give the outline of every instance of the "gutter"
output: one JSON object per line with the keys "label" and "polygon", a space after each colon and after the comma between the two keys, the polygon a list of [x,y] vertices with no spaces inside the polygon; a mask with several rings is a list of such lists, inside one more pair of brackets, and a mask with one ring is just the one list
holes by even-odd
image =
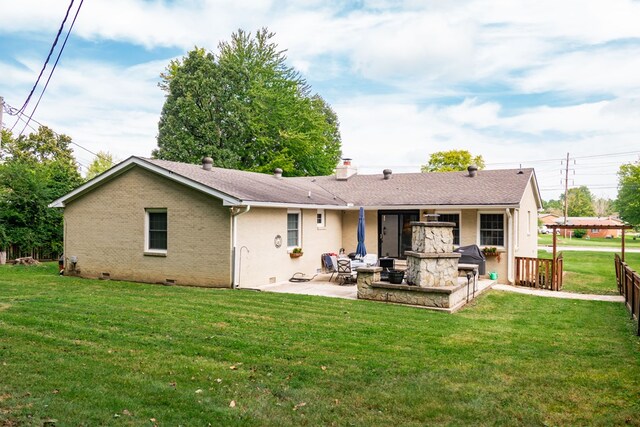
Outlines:
{"label": "gutter", "polygon": [[514,284],[513,259],[514,250],[513,227],[513,218],[509,208],[505,209],[508,220],[507,229],[508,234],[507,239],[508,239],[507,252],[507,280],[510,284]]}
{"label": "gutter", "polygon": [[232,288],[235,289],[239,286],[240,271],[239,264],[241,253],[236,258],[237,236],[237,218],[242,215],[250,211],[252,205],[248,205],[243,208],[245,209],[240,211],[241,207],[234,207],[230,208],[232,219],[232,227],[231,231],[232,235],[232,248]]}

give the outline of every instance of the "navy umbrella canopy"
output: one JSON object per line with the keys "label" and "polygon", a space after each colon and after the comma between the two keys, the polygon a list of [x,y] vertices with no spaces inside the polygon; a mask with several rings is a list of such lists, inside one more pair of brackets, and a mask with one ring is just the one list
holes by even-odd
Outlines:
{"label": "navy umbrella canopy", "polygon": [[360,207],[358,223],[357,230],[357,238],[358,242],[356,250],[356,255],[363,257],[367,254],[366,248],[364,243],[365,237],[365,222],[364,211],[363,207]]}

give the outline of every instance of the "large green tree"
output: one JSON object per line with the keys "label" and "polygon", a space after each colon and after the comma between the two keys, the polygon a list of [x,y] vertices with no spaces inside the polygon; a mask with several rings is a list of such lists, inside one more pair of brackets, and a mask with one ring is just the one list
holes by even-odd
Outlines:
{"label": "large green tree", "polygon": [[432,153],[427,164],[421,167],[421,172],[436,172],[459,171],[465,171],[469,165],[474,164],[480,169],[484,169],[485,165],[484,161],[481,155],[473,156],[468,150],[451,150],[447,151],[444,151]]}
{"label": "large green tree", "polygon": [[47,208],[48,204],[82,183],[73,154],[69,146],[71,140],[68,136],[55,134],[52,130],[46,127],[40,127],[37,132],[15,138],[7,131],[3,131],[0,155],[0,216],[0,250],[10,245],[14,245],[24,252],[28,252],[37,247],[58,253],[62,247],[62,213],[58,210]]}
{"label": "large green tree", "polygon": [[241,30],[233,34],[230,41],[220,42],[217,54],[197,47],[180,60],[173,60],[162,75],[160,86],[167,94],[159,123],[158,148],[152,152],[155,158],[193,163],[199,163],[204,156],[212,156],[215,166],[270,173],[276,166],[282,168],[285,175],[294,176],[311,175],[326,175],[333,172],[341,153],[341,142],[337,117],[329,105],[318,95],[312,93],[304,78],[294,69],[286,65],[286,57],[273,41],[274,34],[262,28],[254,36]]}
{"label": "large green tree", "polygon": [[640,226],[640,162],[636,162],[622,165],[619,170],[618,175],[619,182],[618,185],[618,196],[615,205],[622,219],[627,222],[635,226]]}
{"label": "large green tree", "polygon": [[[593,197],[588,187],[584,186],[569,189],[567,193],[567,216],[572,217],[582,217],[595,216],[595,212],[593,204]],[[564,201],[564,193],[560,198]]]}
{"label": "large green tree", "polygon": [[96,155],[92,162],[89,166],[87,171],[86,178],[88,180],[93,178],[111,168],[115,163],[112,154],[108,151],[99,151]]}

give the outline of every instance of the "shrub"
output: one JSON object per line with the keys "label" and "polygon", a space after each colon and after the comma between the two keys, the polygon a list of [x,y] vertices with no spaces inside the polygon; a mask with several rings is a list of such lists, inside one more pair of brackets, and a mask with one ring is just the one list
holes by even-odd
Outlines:
{"label": "shrub", "polygon": [[575,229],[573,232],[573,236],[576,238],[580,239],[584,237],[587,233],[587,230],[583,229]]}

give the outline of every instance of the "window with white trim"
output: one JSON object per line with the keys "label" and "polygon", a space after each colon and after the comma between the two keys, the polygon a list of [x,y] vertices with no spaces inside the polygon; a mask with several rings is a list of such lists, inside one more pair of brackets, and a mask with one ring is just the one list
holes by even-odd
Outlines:
{"label": "window with white trim", "polygon": [[317,228],[325,228],[326,223],[325,222],[325,210],[323,209],[318,209],[317,211],[316,218]]}
{"label": "window with white trim", "polygon": [[504,246],[504,214],[480,214],[480,246]]}
{"label": "window with white trim", "polygon": [[288,212],[287,215],[287,247],[300,247],[300,212]]}
{"label": "window with white trim", "polygon": [[145,251],[149,252],[166,253],[168,245],[168,229],[167,208],[158,209],[157,207],[152,209],[146,209],[145,230]]}
{"label": "window with white trim", "polygon": [[527,235],[531,235],[531,224],[532,222],[531,211],[527,211]]}
{"label": "window with white trim", "polygon": [[443,222],[451,222],[456,224],[453,230],[453,245],[460,245],[460,214],[456,213],[439,213],[438,221]]}

